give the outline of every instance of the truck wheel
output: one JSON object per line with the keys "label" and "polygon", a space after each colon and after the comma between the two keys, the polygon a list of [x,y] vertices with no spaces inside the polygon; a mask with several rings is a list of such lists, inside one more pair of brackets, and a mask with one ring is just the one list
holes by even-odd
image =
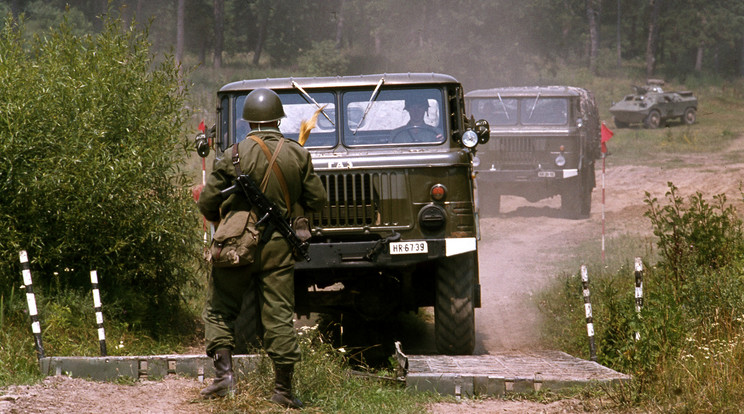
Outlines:
{"label": "truck wheel", "polygon": [[564,217],[571,219],[584,219],[590,217],[591,205],[591,195],[592,187],[588,181],[589,179],[587,171],[583,171],[579,177],[575,177],[567,187],[561,194],[561,210]]}
{"label": "truck wheel", "polygon": [[682,118],[682,122],[687,125],[691,125],[695,123],[696,119],[696,110],[693,108],[687,108],[684,113],[683,117]]}
{"label": "truck wheel", "polygon": [[254,349],[260,348],[263,335],[263,329],[260,316],[260,306],[258,298],[258,293],[254,284],[252,289],[247,289],[243,297],[243,301],[240,313],[235,322],[235,345],[234,354],[245,354]]}
{"label": "truck wheel", "polygon": [[655,129],[659,127],[661,123],[661,117],[660,112],[656,110],[652,110],[647,117],[646,117],[644,121],[644,125],[648,128],[653,129]]}
{"label": "truck wheel", "polygon": [[437,268],[436,281],[435,324],[435,342],[437,351],[442,354],[455,355],[471,355],[475,346],[474,292],[476,269],[477,264],[476,253],[471,252],[439,260]]}

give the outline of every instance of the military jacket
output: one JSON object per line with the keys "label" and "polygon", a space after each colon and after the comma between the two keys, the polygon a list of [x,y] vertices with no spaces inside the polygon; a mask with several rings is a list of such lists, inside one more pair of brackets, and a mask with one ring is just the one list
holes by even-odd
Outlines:
{"label": "military jacket", "polygon": [[[234,184],[237,174],[232,161],[232,154],[237,148],[240,159],[240,167],[243,174],[249,174],[254,181],[260,185],[267,170],[269,161],[259,145],[251,139],[248,138],[226,150],[222,159],[218,161],[208,178],[198,202],[198,208],[207,220],[217,222],[229,212],[233,210],[249,210],[250,206],[244,195],[238,191],[224,200],[220,192]],[[280,183],[272,170],[265,193],[266,197],[273,201],[284,216],[289,217],[288,210],[293,206],[298,206],[307,211],[318,211],[324,206],[326,199],[326,192],[319,177],[315,174],[309,152],[296,141],[286,139],[275,162],[282,170],[289,192],[289,198],[292,206],[287,206]],[[273,154],[282,136],[278,128],[264,128],[260,131],[252,131],[249,136],[253,135],[263,140]]]}

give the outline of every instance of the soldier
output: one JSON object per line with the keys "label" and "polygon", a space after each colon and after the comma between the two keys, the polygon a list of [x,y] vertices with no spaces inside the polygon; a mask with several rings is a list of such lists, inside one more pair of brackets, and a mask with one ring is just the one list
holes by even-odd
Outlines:
{"label": "soldier", "polygon": [[[303,405],[292,393],[292,379],[295,363],[300,361],[300,350],[293,323],[294,307],[294,259],[291,247],[278,231],[272,234],[262,234],[253,263],[244,267],[230,268],[213,267],[209,283],[209,291],[203,317],[205,324],[206,350],[208,355],[213,357],[216,374],[213,384],[200,391],[206,399],[233,393],[235,388],[232,366],[232,351],[235,346],[235,322],[240,311],[243,294],[248,289],[258,289],[261,322],[264,330],[263,345],[275,366],[275,390],[270,400],[288,408],[299,408]],[[224,199],[219,192],[232,185],[237,175],[232,159],[233,152],[238,151],[241,173],[249,175],[260,184],[269,166],[269,160],[258,142],[250,138],[254,136],[264,143],[273,155],[283,137],[278,127],[281,119],[286,116],[279,96],[271,90],[260,88],[249,93],[245,100],[242,118],[249,122],[251,129],[246,139],[227,150],[210,175],[198,201],[198,208],[205,218],[215,224],[233,210],[250,210],[250,205],[242,193]],[[314,172],[309,152],[295,141],[285,140],[274,162],[282,172],[278,175],[273,168],[264,193],[288,218],[293,206],[298,205],[308,211],[316,211],[324,206],[326,195],[321,180]]]}

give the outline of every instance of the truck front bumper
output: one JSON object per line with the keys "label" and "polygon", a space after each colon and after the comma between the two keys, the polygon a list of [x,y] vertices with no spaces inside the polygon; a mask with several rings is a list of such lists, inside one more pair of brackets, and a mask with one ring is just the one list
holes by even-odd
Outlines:
{"label": "truck front bumper", "polygon": [[[454,238],[394,241],[387,239],[375,241],[323,243],[310,243],[309,252],[312,261],[297,261],[296,270],[302,270],[336,268],[359,268],[402,267],[477,250],[476,237],[466,237],[464,238]],[[405,250],[408,245],[413,246],[411,250]],[[425,249],[421,249],[421,243],[425,243]]]}
{"label": "truck front bumper", "polygon": [[578,176],[578,169],[538,170],[504,170],[490,169],[488,170],[482,170],[478,171],[478,177],[490,182],[543,182],[551,180],[561,180],[573,177]]}

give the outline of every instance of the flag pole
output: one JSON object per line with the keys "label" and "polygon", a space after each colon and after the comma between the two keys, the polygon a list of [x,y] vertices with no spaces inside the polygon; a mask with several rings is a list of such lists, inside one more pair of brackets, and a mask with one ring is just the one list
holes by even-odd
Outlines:
{"label": "flag pole", "polygon": [[601,215],[602,227],[601,255],[602,261],[604,264],[605,260],[605,176],[606,154],[602,151],[602,211]]}
{"label": "flag pole", "polygon": [[603,264],[605,263],[605,181],[606,159],[607,149],[606,142],[610,140],[614,134],[606,125],[604,121],[601,122],[601,141],[602,174],[602,212],[601,217],[602,227],[601,250],[601,256]]}

